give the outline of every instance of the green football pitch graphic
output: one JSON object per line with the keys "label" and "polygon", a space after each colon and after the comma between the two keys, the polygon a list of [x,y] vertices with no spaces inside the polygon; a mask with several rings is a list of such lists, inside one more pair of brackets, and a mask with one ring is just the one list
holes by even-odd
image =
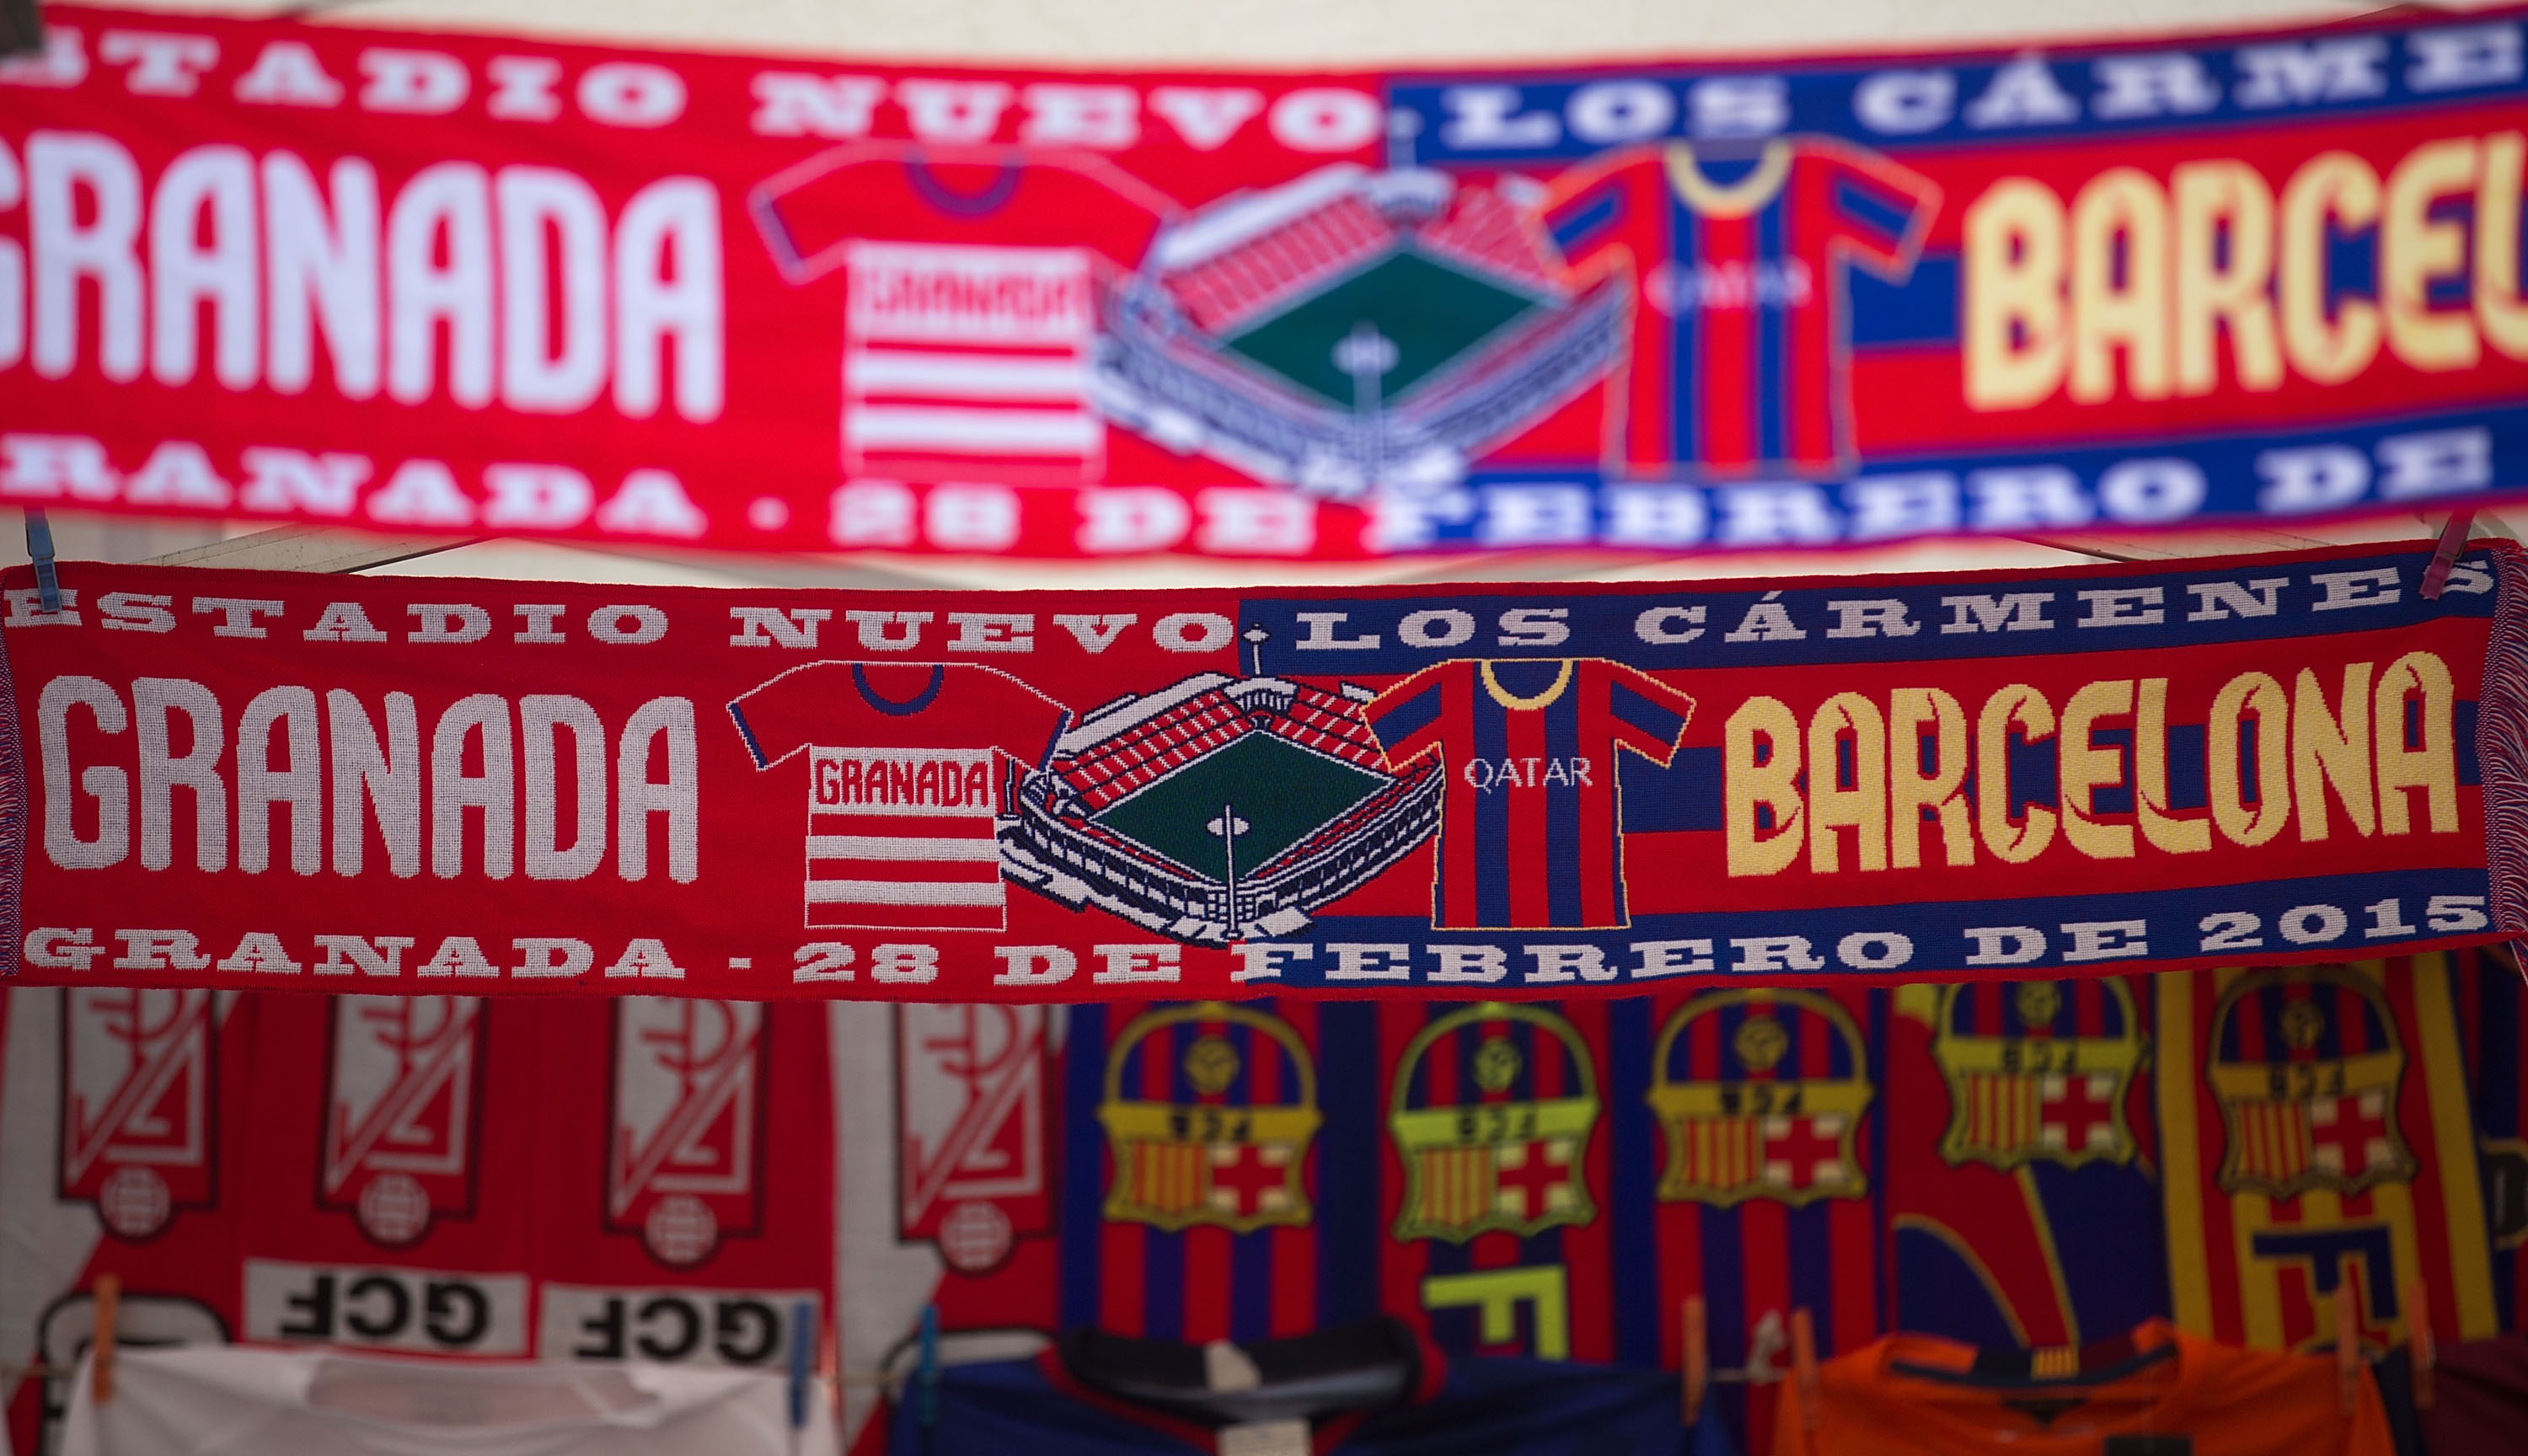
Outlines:
{"label": "green football pitch graphic", "polygon": [[1098,822],[1204,875],[1225,880],[1228,866],[1223,837],[1206,828],[1228,804],[1249,827],[1236,838],[1236,858],[1241,876],[1383,786],[1384,779],[1261,733],[1248,735],[1145,787],[1095,816]]}
{"label": "green football pitch graphic", "polygon": [[1337,359],[1338,348],[1363,324],[1370,326],[1395,347],[1395,364],[1378,379],[1382,397],[1393,399],[1535,305],[1535,300],[1409,251],[1400,251],[1227,340],[1228,346],[1341,407],[1355,404],[1354,379]]}

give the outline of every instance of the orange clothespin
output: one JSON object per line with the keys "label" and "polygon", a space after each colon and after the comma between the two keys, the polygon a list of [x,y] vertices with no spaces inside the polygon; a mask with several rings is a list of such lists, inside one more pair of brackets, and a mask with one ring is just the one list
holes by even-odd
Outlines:
{"label": "orange clothespin", "polygon": [[2417,1409],[2431,1409],[2434,1403],[2433,1374],[2436,1363],[2436,1344],[2431,1327],[2426,1286],[2418,1277],[2408,1289],[2410,1377],[2411,1400]]}
{"label": "orange clothespin", "polygon": [[1813,1315],[1805,1306],[1792,1311],[1793,1371],[1798,1389],[1798,1401],[1804,1430],[1813,1431],[1822,1425],[1821,1394]]}
{"label": "orange clothespin", "polygon": [[1681,1309],[1681,1338],[1682,1413],[1683,1425],[1689,1429],[1696,1425],[1710,1380],[1710,1366],[1707,1306],[1704,1297],[1698,1294],[1686,1296]]}
{"label": "orange clothespin", "polygon": [[2358,1410],[2362,1357],[2353,1291],[2349,1279],[2339,1280],[2333,1295],[2332,1305],[2340,1393],[2344,1409],[2347,1414]]}
{"label": "orange clothespin", "polygon": [[114,1395],[115,1366],[120,1290],[119,1276],[107,1272],[96,1276],[92,1290],[94,1320],[91,1340],[91,1394],[94,1404],[101,1406],[110,1402]]}

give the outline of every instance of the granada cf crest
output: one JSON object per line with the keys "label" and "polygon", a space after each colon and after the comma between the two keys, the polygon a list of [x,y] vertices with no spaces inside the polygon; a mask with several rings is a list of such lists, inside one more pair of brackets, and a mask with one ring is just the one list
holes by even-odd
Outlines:
{"label": "granada cf crest", "polygon": [[65,992],[60,1186],[63,1198],[93,1202],[106,1228],[125,1240],[145,1240],[163,1231],[179,1209],[209,1207],[215,1191],[212,992],[199,990],[76,989]]}
{"label": "granada cf crest", "polygon": [[1867,1194],[1867,1177],[1856,1157],[1856,1131],[1874,1094],[1862,1036],[1852,1015],[1825,994],[1795,990],[1745,989],[1702,995],[1685,1004],[1664,1025],[1656,1044],[1650,1104],[1664,1128],[1666,1162],[1657,1196],[1662,1201],[1690,1201],[1727,1207],[1752,1199],[1772,1199],[1796,1207],[1826,1197],[1859,1198]]}
{"label": "granada cf crest", "polygon": [[753,1003],[676,998],[626,998],[616,1001],[606,1224],[612,1231],[639,1233],[652,1255],[667,1266],[694,1267],[710,1257],[727,1233],[754,1233],[760,1225],[760,1143],[764,1066],[763,1007]]}
{"label": "granada cf crest", "polygon": [[2353,1195],[2379,1183],[2409,1181],[2418,1164],[2399,1131],[2396,1101],[2406,1059],[2392,1013],[2377,985],[2346,965],[2285,967],[2242,974],[2225,990],[2215,1008],[2204,1071],[2223,1116],[2225,1150],[2216,1180],[2224,1190],[2290,1198],[2314,1189]]}
{"label": "granada cf crest", "polygon": [[471,1213],[473,1152],[479,1139],[482,1004],[478,997],[334,996],[319,1197],[320,1207],[351,1213],[364,1234],[380,1244],[397,1248],[418,1241],[442,1212]]}
{"label": "granada cf crest", "polygon": [[1429,1023],[1406,1047],[1392,1090],[1389,1125],[1406,1171],[1404,1199],[1394,1229],[1397,1239],[1435,1238],[1460,1243],[1485,1231],[1501,1230],[1527,1236],[1558,1224],[1585,1224],[1595,1218],[1583,1160],[1601,1109],[1596,1076],[1586,1046],[1565,1018],[1543,1009],[1488,1002],[1452,1012]]}
{"label": "granada cf crest", "polygon": [[1045,1131],[1047,1012],[1039,1006],[968,1005],[901,1005],[897,1015],[897,1117],[902,1237],[935,1242],[950,1268],[976,1274],[1002,1264],[1020,1235],[1044,1233],[1051,1228],[1051,1198]]}
{"label": "granada cf crest", "polygon": [[1137,1017],[1120,1033],[1109,1052],[1098,1118],[1106,1132],[1114,1168],[1104,1210],[1107,1220],[1147,1223],[1171,1232],[1201,1223],[1243,1233],[1268,1225],[1305,1225],[1313,1219],[1304,1176],[1306,1153],[1321,1122],[1314,1066],[1306,1047],[1289,1023],[1261,1010],[1214,1002],[1160,1009]]}
{"label": "granada cf crest", "polygon": [[1952,1113],[1939,1149],[1949,1165],[1979,1162],[2007,1170],[2040,1161],[2074,1168],[2099,1159],[2120,1165],[2130,1162],[2137,1149],[2125,1112],[2128,1093],[2145,1052],[2131,989],[2119,978],[1949,985],[1942,988],[1930,1051],[1949,1087]]}

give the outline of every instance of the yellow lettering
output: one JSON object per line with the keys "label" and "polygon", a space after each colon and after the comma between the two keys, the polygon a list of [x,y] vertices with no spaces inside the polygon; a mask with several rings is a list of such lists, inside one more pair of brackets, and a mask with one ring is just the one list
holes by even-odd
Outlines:
{"label": "yellow lettering", "polygon": [[2502,353],[2513,359],[2528,359],[2528,304],[2521,298],[2520,274],[2523,163],[2528,163],[2528,147],[2519,131],[2505,131],[2486,137],[2475,211],[2475,298],[2482,335]]}
{"label": "yellow lettering", "polygon": [[2296,677],[2291,728],[2293,790],[2299,806],[2300,838],[2304,841],[2325,840],[2330,832],[2326,788],[2331,783],[2356,832],[2367,838],[2377,831],[2371,776],[2370,721],[2363,709],[2370,702],[2372,662],[2345,665],[2339,709],[2331,709],[2314,670],[2302,669]]}
{"label": "yellow lettering", "polygon": [[2039,806],[2028,806],[2023,822],[2014,818],[2016,795],[2009,780],[2008,754],[2012,728],[2017,726],[2026,742],[2041,742],[2055,731],[2055,718],[2051,706],[2039,691],[2025,685],[2011,685],[1998,690],[1984,703],[1977,721],[1977,790],[1979,826],[1986,849],[2008,863],[2028,862],[2051,844],[2056,828],[2056,813]]}
{"label": "yellow lettering", "polygon": [[2083,404],[2107,401],[2116,393],[2118,350],[2123,351],[2126,389],[2134,399],[2160,399],[2170,394],[2167,201],[2155,180],[2134,168],[2115,168],[2097,177],[2079,193],[2071,212],[2072,353],[2069,394]]}
{"label": "yellow lettering", "polygon": [[2098,719],[2132,713],[2135,690],[2133,680],[2094,681],[2077,690],[2065,705],[2059,748],[2060,816],[2065,837],[2078,851],[2096,858],[2128,858],[2135,856],[2135,835],[2131,826],[2100,823],[2091,816],[2091,795],[2097,789],[2123,783],[2123,757],[2115,749],[2097,749],[2090,736]]}
{"label": "yellow lettering", "polygon": [[1570,1358],[1568,1296],[1565,1269],[1558,1264],[1428,1276],[1422,1282],[1422,1299],[1426,1310],[1475,1309],[1480,1339],[1488,1345],[1508,1344],[1517,1338],[1519,1305],[1530,1306],[1535,1356],[1540,1360],[1562,1361]]}
{"label": "yellow lettering", "polygon": [[2372,227],[2379,214],[2380,185],[2375,172],[2361,158],[2341,151],[2321,154],[2298,169],[2285,188],[2281,206],[2281,254],[2278,283],[2283,337],[2292,367],[2303,376],[2321,384],[2341,383],[2367,368],[2377,353],[2382,328],[2377,308],[2367,300],[2347,297],[2330,307],[2329,247],[2336,224],[2350,232]]}
{"label": "yellow lettering", "polygon": [[[1887,738],[1883,718],[1874,703],[1861,694],[1845,693],[1828,698],[1813,716],[1808,733],[1810,844],[1812,868],[1819,873],[1839,870],[1839,828],[1854,830],[1858,865],[1864,872],[1887,867]],[[1845,734],[1850,734],[1853,783],[1850,789],[1842,787],[1839,744]]]}
{"label": "yellow lettering", "polygon": [[[2458,831],[2456,757],[2452,722],[2454,692],[2449,670],[2437,654],[2415,650],[2396,659],[2380,677],[2376,687],[2374,744],[2376,748],[2380,828],[2387,834],[2408,834],[2412,829],[2407,790],[2422,790],[2431,833]],[[2419,743],[2407,749],[2407,702],[2418,697]]]}
{"label": "yellow lettering", "polygon": [[[1920,867],[1923,808],[1935,813],[1947,865],[1960,866],[1973,862],[1974,832],[1963,788],[1969,745],[1962,708],[1952,695],[1939,689],[1897,689],[1891,693],[1888,731],[1890,751],[1890,861],[1898,868]],[[1930,729],[1936,767],[1928,776],[1920,771],[1920,746],[1926,725]]]}
{"label": "yellow lettering", "polygon": [[[1799,719],[1783,702],[1768,697],[1754,697],[1743,702],[1724,725],[1724,808],[1728,872],[1732,877],[1772,875],[1788,867],[1796,858],[1803,839],[1803,808],[1795,781],[1801,766]],[[1770,810],[1771,830],[1759,828],[1760,811]]]}
{"label": "yellow lettering", "polygon": [[2432,309],[2428,291],[2434,281],[2456,271],[2464,264],[2467,239],[2462,222],[2431,217],[2431,205],[2442,196],[2473,187],[2478,177],[2478,143],[2471,138],[2451,138],[2419,146],[2402,161],[2389,179],[2383,199],[2379,252],[2380,289],[2390,347],[2401,360],[2420,370],[2445,371],[2474,367],[2481,350],[2471,318],[2465,314]]}
{"label": "yellow lettering", "polygon": [[2269,287],[2274,256],[2272,192],[2256,170],[2234,159],[2184,164],[2174,170],[2171,187],[2175,222],[2174,276],[2176,373],[2179,392],[2192,396],[2212,392],[2218,386],[2218,335],[2226,326],[2238,384],[2249,390],[2275,390],[2283,381],[2282,358]]}
{"label": "yellow lettering", "polygon": [[2164,853],[2196,853],[2210,850],[2211,830],[2208,821],[2173,818],[2168,811],[2166,709],[2167,678],[2140,679],[2134,712],[2134,763],[2136,817],[2144,839]]}
{"label": "yellow lettering", "polygon": [[1986,411],[2025,408],[2045,399],[2061,386],[2067,355],[2063,293],[2064,212],[2057,194],[2032,180],[2011,177],[1990,187],[1968,209],[1963,226],[1966,283],[1964,330],[1964,393],[1970,408]]}
{"label": "yellow lettering", "polygon": [[[2283,829],[2290,815],[2289,700],[2280,683],[2270,675],[2253,671],[2231,679],[2215,698],[2207,727],[2208,789],[2214,820],[2225,837],[2249,848],[2267,843]],[[2240,770],[2242,729],[2248,714],[2256,720],[2255,783],[2257,803],[2250,807],[2243,799]]]}

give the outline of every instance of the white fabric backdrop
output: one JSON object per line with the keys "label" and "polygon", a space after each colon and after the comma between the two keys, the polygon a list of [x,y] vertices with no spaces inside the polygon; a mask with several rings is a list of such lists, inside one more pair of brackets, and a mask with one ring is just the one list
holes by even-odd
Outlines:
{"label": "white fabric backdrop", "polygon": [[111,1401],[93,1403],[88,1368],[81,1364],[60,1456],[831,1456],[838,1449],[828,1402],[815,1391],[807,1429],[792,1430],[786,1380],[763,1374],[638,1364],[619,1366],[489,1366],[226,1347],[122,1350]]}

